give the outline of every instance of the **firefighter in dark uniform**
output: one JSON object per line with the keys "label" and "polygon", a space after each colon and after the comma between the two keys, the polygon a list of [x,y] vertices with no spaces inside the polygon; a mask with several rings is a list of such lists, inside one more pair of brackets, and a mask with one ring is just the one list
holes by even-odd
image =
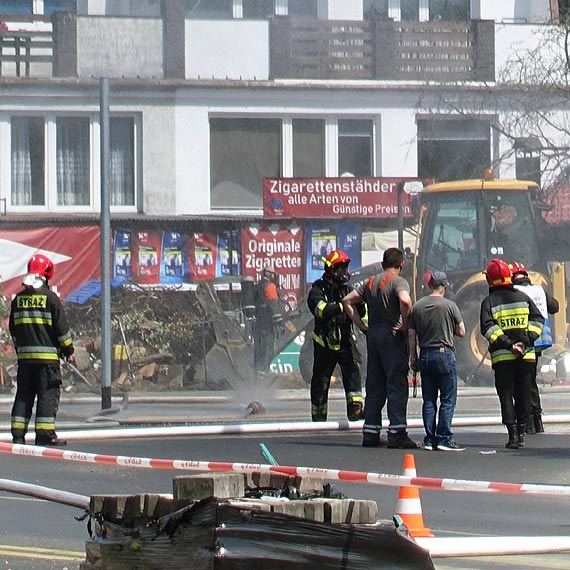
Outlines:
{"label": "firefighter in dark uniform", "polygon": [[488,342],[495,379],[495,386],[500,402],[502,421],[508,429],[508,440],[505,448],[516,449],[525,445],[525,428],[529,419],[531,378],[536,358],[534,347],[534,343],[542,332],[544,319],[540,311],[532,300],[524,293],[514,288],[510,269],[507,263],[500,259],[493,259],[488,265],[485,272],[490,294],[481,302],[480,323],[481,332]]}
{"label": "firefighter in dark uniform", "polygon": [[[337,364],[340,366],[347,407],[347,417],[351,422],[362,418],[363,401],[360,368],[357,361],[357,347],[351,320],[344,311],[342,300],[353,288],[349,284],[350,275],[348,269],[350,258],[342,250],[334,250],[324,259],[325,271],[322,277],[313,284],[307,299],[308,307],[315,318],[313,340],[314,353],[313,370],[311,382],[311,416],[313,421],[326,421],[328,412],[328,396],[332,374]],[[365,303],[360,303],[357,308],[362,318],[366,312]]]}
{"label": "firefighter in dark uniform", "polygon": [[37,402],[35,424],[35,444],[43,446],[66,446],[66,441],[57,437],[55,429],[55,419],[59,405],[61,381],[60,358],[65,357],[69,363],[74,361],[74,349],[72,339],[61,302],[56,294],[48,288],[48,282],[53,276],[56,267],[45,255],[37,254],[30,259],[27,269],[28,273],[23,281],[24,289],[18,293],[12,301],[9,322],[9,329],[18,357],[17,390],[11,414],[11,432],[14,444],[24,444],[36,396]]}
{"label": "firefighter in dark uniform", "polygon": [[544,433],[544,427],[542,419],[542,410],[539,389],[537,383],[538,362],[543,351],[551,347],[553,343],[549,314],[556,314],[559,310],[559,301],[540,285],[533,285],[530,280],[528,272],[523,264],[519,262],[513,262],[508,266],[511,270],[513,283],[516,289],[520,290],[533,300],[545,319],[542,333],[534,344],[536,357],[531,378],[530,397],[530,416],[526,428],[526,434]]}
{"label": "firefighter in dark uniform", "polygon": [[275,341],[283,326],[283,303],[279,296],[279,278],[276,272],[265,266],[261,273],[260,280],[256,285],[254,293],[255,311],[254,334],[254,360],[256,371],[263,373],[268,372],[274,356]]}

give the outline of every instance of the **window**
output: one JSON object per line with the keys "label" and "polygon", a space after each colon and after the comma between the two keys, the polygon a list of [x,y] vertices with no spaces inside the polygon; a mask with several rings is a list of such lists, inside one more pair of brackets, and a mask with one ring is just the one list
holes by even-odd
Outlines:
{"label": "window", "polygon": [[293,176],[299,178],[317,178],[325,176],[325,125],[323,120],[317,119],[293,119],[292,123],[293,133]]}
{"label": "window", "polygon": [[400,0],[401,21],[419,21],[419,0]]}
{"label": "window", "polygon": [[43,117],[13,117],[11,123],[11,204],[19,206],[45,206],[45,130]]}
{"label": "window", "polygon": [[389,18],[388,4],[388,0],[364,0],[364,8],[363,8],[365,19],[368,19],[372,17],[383,18]]}
{"label": "window", "polygon": [[279,177],[281,173],[281,120],[275,119],[241,118],[210,118],[210,158],[211,208],[262,208],[263,177]]}
{"label": "window", "polygon": [[76,5],[76,0],[44,0],[44,15],[51,15],[55,12],[62,11],[73,12],[77,12]]}
{"label": "window", "polygon": [[438,181],[446,181],[473,178],[481,178],[484,169],[491,164],[490,146],[490,121],[475,119],[422,119],[418,120],[418,177],[423,178],[434,178]]}
{"label": "window", "polygon": [[57,183],[57,206],[86,206],[90,204],[90,122],[88,117],[61,117],[56,119],[56,161]]}
{"label": "window", "polygon": [[[53,211],[59,208],[75,207],[85,211],[93,211],[99,207],[98,172],[93,172],[92,158],[98,161],[100,145],[93,146],[96,130],[91,128],[98,123],[98,115],[78,117],[48,115],[44,116],[16,116],[10,118],[10,148],[10,205],[17,209],[39,207]],[[109,183],[110,201],[111,207],[121,207],[131,210],[136,207],[138,162],[137,123],[134,117],[110,116]],[[97,183],[97,193],[93,187]]]}
{"label": "window", "polygon": [[470,4],[469,0],[429,0],[429,17],[430,21],[450,21],[455,22],[468,21],[470,18]]}
{"label": "window", "polygon": [[426,227],[430,233],[426,236],[426,250],[428,267],[435,270],[452,271],[475,269],[480,266],[477,224],[477,201],[474,193],[466,193],[461,197],[457,198],[443,194],[436,208],[432,208],[429,222]]}
{"label": "window", "polygon": [[540,186],[541,184],[541,163],[540,154],[541,144],[540,140],[535,137],[516,138],[514,147],[516,155],[516,178],[523,180],[531,180],[535,182]]}
{"label": "window", "polygon": [[565,23],[567,23],[570,19],[570,0],[559,0],[558,4],[559,6],[559,10],[560,22],[564,24]]}
{"label": "window", "polygon": [[340,119],[338,122],[338,165],[339,175],[349,173],[355,176],[365,177],[369,177],[373,175],[373,124],[371,120],[354,120]]}
{"label": "window", "polygon": [[0,13],[9,14],[31,14],[33,10],[33,4],[32,0],[2,0],[0,3]]}
{"label": "window", "polygon": [[110,148],[109,171],[109,178],[111,201],[111,206],[135,206],[135,183],[134,160],[134,120],[131,118],[112,118],[110,120]]}
{"label": "window", "polygon": [[233,16],[233,4],[232,0],[186,0],[186,12],[188,17],[198,19],[202,18],[207,19],[231,19]]}
{"label": "window", "polygon": [[536,266],[541,264],[541,254],[539,248],[539,242],[533,221],[534,217],[529,197],[527,192],[508,191],[501,193],[484,193],[484,211],[488,213],[486,217],[485,233],[487,238],[487,247],[488,257],[495,257],[499,255],[505,259],[510,260],[515,259],[520,261],[528,267]]}
{"label": "window", "polygon": [[309,18],[316,19],[318,15],[317,6],[316,0],[289,0],[288,5],[288,16],[295,18]]}
{"label": "window", "polygon": [[268,18],[274,14],[274,9],[273,0],[243,0],[243,19],[264,19]]}

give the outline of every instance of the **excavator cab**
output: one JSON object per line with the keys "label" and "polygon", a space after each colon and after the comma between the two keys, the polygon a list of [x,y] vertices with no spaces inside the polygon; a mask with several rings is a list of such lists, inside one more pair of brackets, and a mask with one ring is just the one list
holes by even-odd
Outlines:
{"label": "excavator cab", "polygon": [[[486,385],[492,382],[490,363],[486,358],[487,344],[479,333],[479,313],[481,299],[489,293],[483,271],[490,259],[501,258],[508,262],[520,261],[530,270],[543,274],[546,270],[546,262],[541,252],[541,239],[544,233],[543,221],[534,204],[534,199],[540,193],[537,184],[531,181],[501,180],[488,176],[480,180],[465,180],[428,185],[422,195],[414,275],[419,276],[434,270],[446,271],[450,282],[449,297],[455,300],[462,312],[467,330],[466,338],[456,340],[459,376],[472,384]],[[415,279],[415,292],[420,295],[421,281]]]}

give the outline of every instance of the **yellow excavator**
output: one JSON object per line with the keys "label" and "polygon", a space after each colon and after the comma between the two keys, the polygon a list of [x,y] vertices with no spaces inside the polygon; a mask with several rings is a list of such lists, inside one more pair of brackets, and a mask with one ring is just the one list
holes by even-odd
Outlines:
{"label": "yellow excavator", "polygon": [[566,344],[566,295],[564,265],[550,259],[549,228],[541,214],[550,208],[544,201],[539,187],[534,181],[495,179],[492,169],[487,169],[482,179],[452,181],[427,185],[421,194],[413,274],[415,295],[421,295],[421,279],[424,274],[436,270],[446,271],[450,281],[449,297],[453,298],[461,310],[467,330],[466,338],[455,340],[459,376],[467,383],[473,385],[493,385],[492,373],[487,355],[487,341],[480,335],[479,322],[480,302],[489,292],[483,271],[491,259],[500,258],[508,262],[518,261],[524,264],[533,283],[547,286],[560,303],[561,310],[554,318],[555,342],[561,352]]}
{"label": "yellow excavator", "polygon": [[[567,344],[565,264],[557,262],[548,226],[541,215],[550,208],[543,199],[539,186],[534,181],[496,179],[491,169],[487,169],[483,178],[430,184],[420,193],[413,208],[417,213],[416,247],[407,277],[410,281],[416,298],[422,294],[422,275],[435,270],[445,271],[450,281],[449,295],[460,307],[468,331],[464,339],[456,339],[456,352],[459,377],[467,384],[475,386],[493,386],[493,377],[487,353],[487,341],[480,335],[479,318],[481,300],[489,293],[483,270],[492,258],[522,262],[528,270],[532,283],[548,286],[561,305],[561,311],[551,319],[558,353],[563,352]],[[198,297],[208,314],[216,315],[214,326],[216,342],[207,359],[210,379],[229,377],[243,377],[245,382],[255,374],[252,367],[251,344],[238,322],[224,314],[212,286],[203,283],[197,291]],[[312,366],[312,316],[303,297],[295,313],[288,313],[282,332],[275,342],[274,355],[278,354],[301,333],[305,331],[305,341],[300,351],[299,368],[305,381],[310,382]],[[355,284],[382,270],[380,263],[351,270],[351,283]],[[358,343],[364,364],[366,355],[365,342],[362,336]]]}

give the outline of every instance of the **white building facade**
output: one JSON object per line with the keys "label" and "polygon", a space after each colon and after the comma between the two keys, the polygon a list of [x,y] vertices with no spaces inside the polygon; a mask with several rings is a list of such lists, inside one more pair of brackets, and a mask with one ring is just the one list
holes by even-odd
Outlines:
{"label": "white building facade", "polygon": [[[4,23],[0,64],[0,211],[8,218],[70,214],[96,215],[100,209],[100,77],[109,78],[111,125],[110,181],[112,213],[138,216],[261,217],[264,177],[417,177],[443,180],[476,177],[490,164],[501,177],[542,177],[540,152],[524,145],[531,132],[503,133],[504,117],[513,112],[512,84],[501,83],[502,74],[543,42],[559,20],[556,1],[430,0],[198,0],[32,0],[27,13],[15,11],[22,3],[4,1],[0,18]],[[555,113],[566,112],[561,101]]]}

